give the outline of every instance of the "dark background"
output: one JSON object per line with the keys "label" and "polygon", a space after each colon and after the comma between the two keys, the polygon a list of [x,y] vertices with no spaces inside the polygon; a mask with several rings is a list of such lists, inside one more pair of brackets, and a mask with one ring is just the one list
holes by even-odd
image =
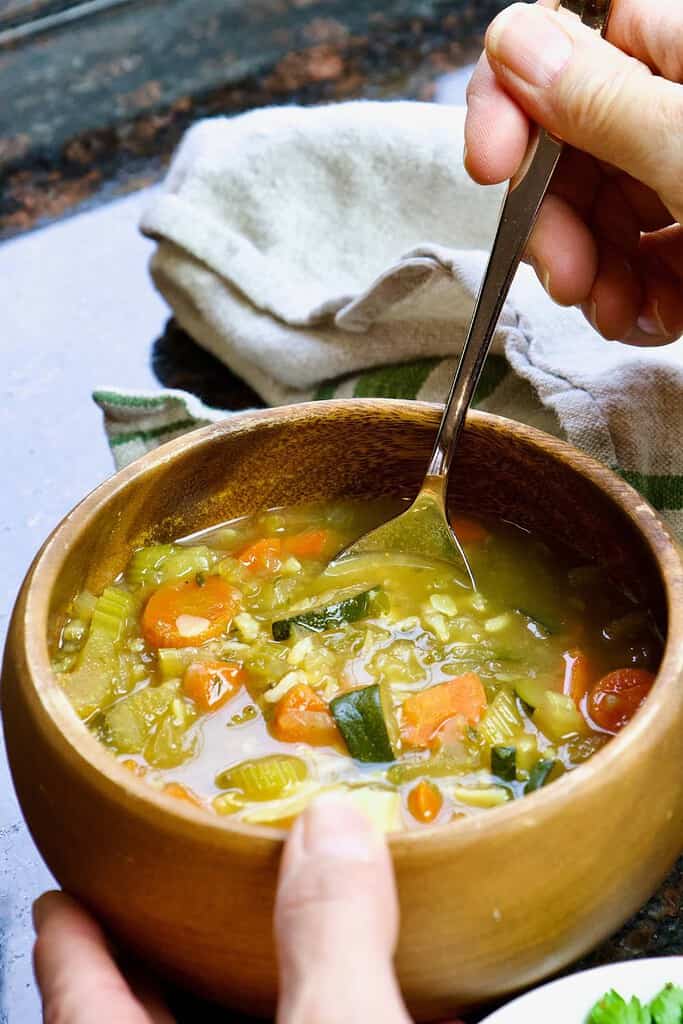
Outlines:
{"label": "dark background", "polygon": [[131,191],[158,179],[185,127],[199,116],[235,112],[272,103],[317,103],[357,97],[379,98],[399,95],[430,99],[435,75],[469,62],[478,50],[483,28],[508,0],[318,0],[5,0],[0,6],[0,239],[104,199]]}

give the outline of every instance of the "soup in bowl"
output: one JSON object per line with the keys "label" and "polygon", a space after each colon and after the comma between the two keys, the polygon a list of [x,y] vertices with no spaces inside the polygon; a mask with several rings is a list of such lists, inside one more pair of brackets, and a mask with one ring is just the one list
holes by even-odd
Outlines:
{"label": "soup in bowl", "polygon": [[333,788],[349,793],[388,832],[403,912],[397,966],[404,993],[416,1018],[431,1019],[528,985],[580,955],[633,912],[662,877],[679,851],[681,830],[681,562],[677,547],[650,506],[614,475],[556,439],[491,416],[470,416],[453,482],[450,507],[478,580],[473,593],[454,567],[380,555],[328,565],[337,551],[415,494],[431,446],[439,410],[415,403],[354,400],[247,414],[181,438],[127,468],[88,497],[57,529],[32,566],[15,610],[3,676],[3,710],[9,755],[20,801],[38,846],[60,883],[95,912],[119,939],[173,979],[222,1002],[258,1013],[271,1013],[277,993],[271,922],[278,858],[287,825],[316,793]]}

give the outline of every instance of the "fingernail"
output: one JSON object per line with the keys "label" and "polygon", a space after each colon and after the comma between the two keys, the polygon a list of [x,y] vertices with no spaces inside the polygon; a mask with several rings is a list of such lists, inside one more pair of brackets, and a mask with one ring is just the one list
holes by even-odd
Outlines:
{"label": "fingernail", "polygon": [[573,51],[573,40],[558,22],[554,13],[539,7],[523,7],[515,5],[498,16],[489,28],[486,39],[487,52],[494,61],[503,65],[530,85],[537,87],[548,87],[569,62]]}
{"label": "fingernail", "polygon": [[318,858],[327,858],[339,860],[369,862],[375,857],[377,836],[370,820],[349,801],[339,797],[322,797],[311,803],[304,816],[304,846],[307,853]]}
{"label": "fingernail", "polygon": [[641,315],[637,321],[638,328],[644,333],[651,336],[661,336],[668,337],[669,333],[662,321],[659,304],[656,300],[650,306],[649,310]]}
{"label": "fingernail", "polygon": [[37,933],[40,929],[45,919],[47,912],[47,905],[50,899],[51,893],[44,893],[33,903],[32,910],[32,918],[34,930]]}
{"label": "fingernail", "polygon": [[544,267],[536,258],[532,257],[531,262],[533,268],[542,284],[544,289],[549,296],[552,297],[550,278],[550,273],[548,269]]}
{"label": "fingernail", "polygon": [[463,164],[466,168],[467,167],[468,155],[468,149],[466,141],[464,144],[463,153]]}

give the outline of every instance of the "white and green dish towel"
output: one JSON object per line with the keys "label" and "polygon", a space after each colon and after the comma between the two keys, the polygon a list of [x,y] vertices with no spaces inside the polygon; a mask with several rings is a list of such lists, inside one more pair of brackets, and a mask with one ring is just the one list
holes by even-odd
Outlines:
{"label": "white and green dish towel", "polygon": [[[475,187],[462,168],[464,110],[422,103],[357,102],[313,108],[281,107],[199,122],[185,135],[162,189],[143,218],[141,229],[158,242],[151,264],[152,278],[184,330],[240,377],[270,406],[330,397],[378,396],[443,401],[460,351],[502,200],[502,189]],[[521,267],[506,304],[477,397],[477,407],[523,421],[563,437],[621,473],[683,532],[683,342],[661,349],[636,349],[600,339],[577,310],[555,307],[527,267]],[[140,394],[111,388],[96,393],[118,468],[180,433],[230,415],[178,390]]]}

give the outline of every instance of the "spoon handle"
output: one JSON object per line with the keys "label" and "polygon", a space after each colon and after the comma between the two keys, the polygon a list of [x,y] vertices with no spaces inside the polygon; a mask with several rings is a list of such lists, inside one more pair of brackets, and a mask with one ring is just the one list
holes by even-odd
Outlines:
{"label": "spoon handle", "polygon": [[487,356],[499,317],[563,148],[563,143],[542,129],[537,129],[520,171],[510,184],[503,206],[489,261],[478,296],[462,353],[445,407],[427,476],[447,476],[461,431]]}
{"label": "spoon handle", "polygon": [[[564,146],[562,142],[541,128],[535,128],[524,162],[510,185],[502,208],[497,231],[488,265],[477,299],[465,343],[444,410],[427,476],[444,478],[444,485],[463,425],[486,359],[499,317]],[[605,35],[613,0],[562,0],[557,5],[579,16],[583,23]]]}

